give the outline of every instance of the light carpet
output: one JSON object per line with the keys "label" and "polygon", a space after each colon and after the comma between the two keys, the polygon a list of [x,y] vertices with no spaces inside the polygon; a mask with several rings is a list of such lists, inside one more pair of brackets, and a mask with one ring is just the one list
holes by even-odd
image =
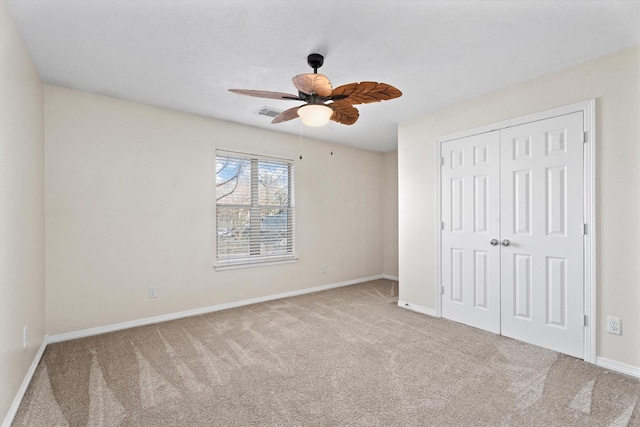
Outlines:
{"label": "light carpet", "polygon": [[16,426],[474,426],[640,426],[640,382],[565,355],[448,321],[408,311],[397,306],[397,282],[379,280],[356,285],[50,345],[46,350],[12,425]]}

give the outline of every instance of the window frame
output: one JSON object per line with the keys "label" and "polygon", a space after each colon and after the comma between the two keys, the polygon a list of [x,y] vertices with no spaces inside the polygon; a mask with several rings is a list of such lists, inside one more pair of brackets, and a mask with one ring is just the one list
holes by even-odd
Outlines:
{"label": "window frame", "polygon": [[[295,229],[294,164],[293,160],[225,150],[215,150],[215,157],[216,165],[219,157],[229,156],[235,158],[246,159],[250,165],[250,187],[251,201],[250,205],[242,204],[219,204],[216,191],[214,230],[215,236],[215,262],[214,267],[216,271],[249,268],[273,265],[294,263],[298,260],[295,250]],[[288,241],[287,246],[291,248],[288,252],[270,255],[263,255],[255,251],[260,249],[261,221],[253,219],[261,217],[260,211],[264,209],[282,209],[282,206],[270,205],[261,205],[259,198],[259,166],[261,161],[279,165],[286,165],[287,173],[287,206],[286,206],[288,222],[286,237]],[[219,249],[219,235],[218,224],[219,208],[246,209],[250,211],[249,227],[250,231],[249,249],[250,253],[248,256],[242,256],[227,258],[220,258]]]}

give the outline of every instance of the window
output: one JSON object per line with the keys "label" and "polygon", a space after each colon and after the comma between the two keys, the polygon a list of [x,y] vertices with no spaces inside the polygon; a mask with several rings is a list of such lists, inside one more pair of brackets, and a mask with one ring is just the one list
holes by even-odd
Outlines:
{"label": "window", "polygon": [[216,268],[256,265],[295,260],[294,243],[293,161],[228,152],[217,151],[216,156]]}

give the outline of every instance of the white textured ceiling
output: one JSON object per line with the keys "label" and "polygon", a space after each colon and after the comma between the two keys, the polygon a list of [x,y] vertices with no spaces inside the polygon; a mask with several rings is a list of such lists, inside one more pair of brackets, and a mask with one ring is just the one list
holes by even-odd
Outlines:
{"label": "white textured ceiling", "polygon": [[[317,138],[376,151],[390,151],[397,147],[397,123],[438,109],[640,43],[640,1],[463,1],[229,0],[6,0],[45,83],[97,93],[268,129]],[[297,74],[310,72],[305,59],[312,51],[325,55],[325,65],[318,71],[328,76],[334,87],[356,81],[380,81],[394,85],[405,94],[397,100],[358,106],[361,118],[352,127],[335,123],[323,128],[307,128],[294,121],[276,125],[270,124],[271,118],[255,114],[263,105],[283,110],[295,106],[296,102],[245,97],[227,92],[228,87],[296,93],[290,78]]]}

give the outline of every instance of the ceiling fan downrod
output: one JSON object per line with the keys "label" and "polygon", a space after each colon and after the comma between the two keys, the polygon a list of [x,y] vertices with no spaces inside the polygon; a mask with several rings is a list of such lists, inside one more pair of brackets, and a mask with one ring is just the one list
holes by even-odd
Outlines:
{"label": "ceiling fan downrod", "polygon": [[308,56],[307,61],[309,66],[314,69],[314,74],[317,74],[317,69],[321,67],[323,65],[324,59],[323,55],[317,53],[313,53],[309,55]]}

